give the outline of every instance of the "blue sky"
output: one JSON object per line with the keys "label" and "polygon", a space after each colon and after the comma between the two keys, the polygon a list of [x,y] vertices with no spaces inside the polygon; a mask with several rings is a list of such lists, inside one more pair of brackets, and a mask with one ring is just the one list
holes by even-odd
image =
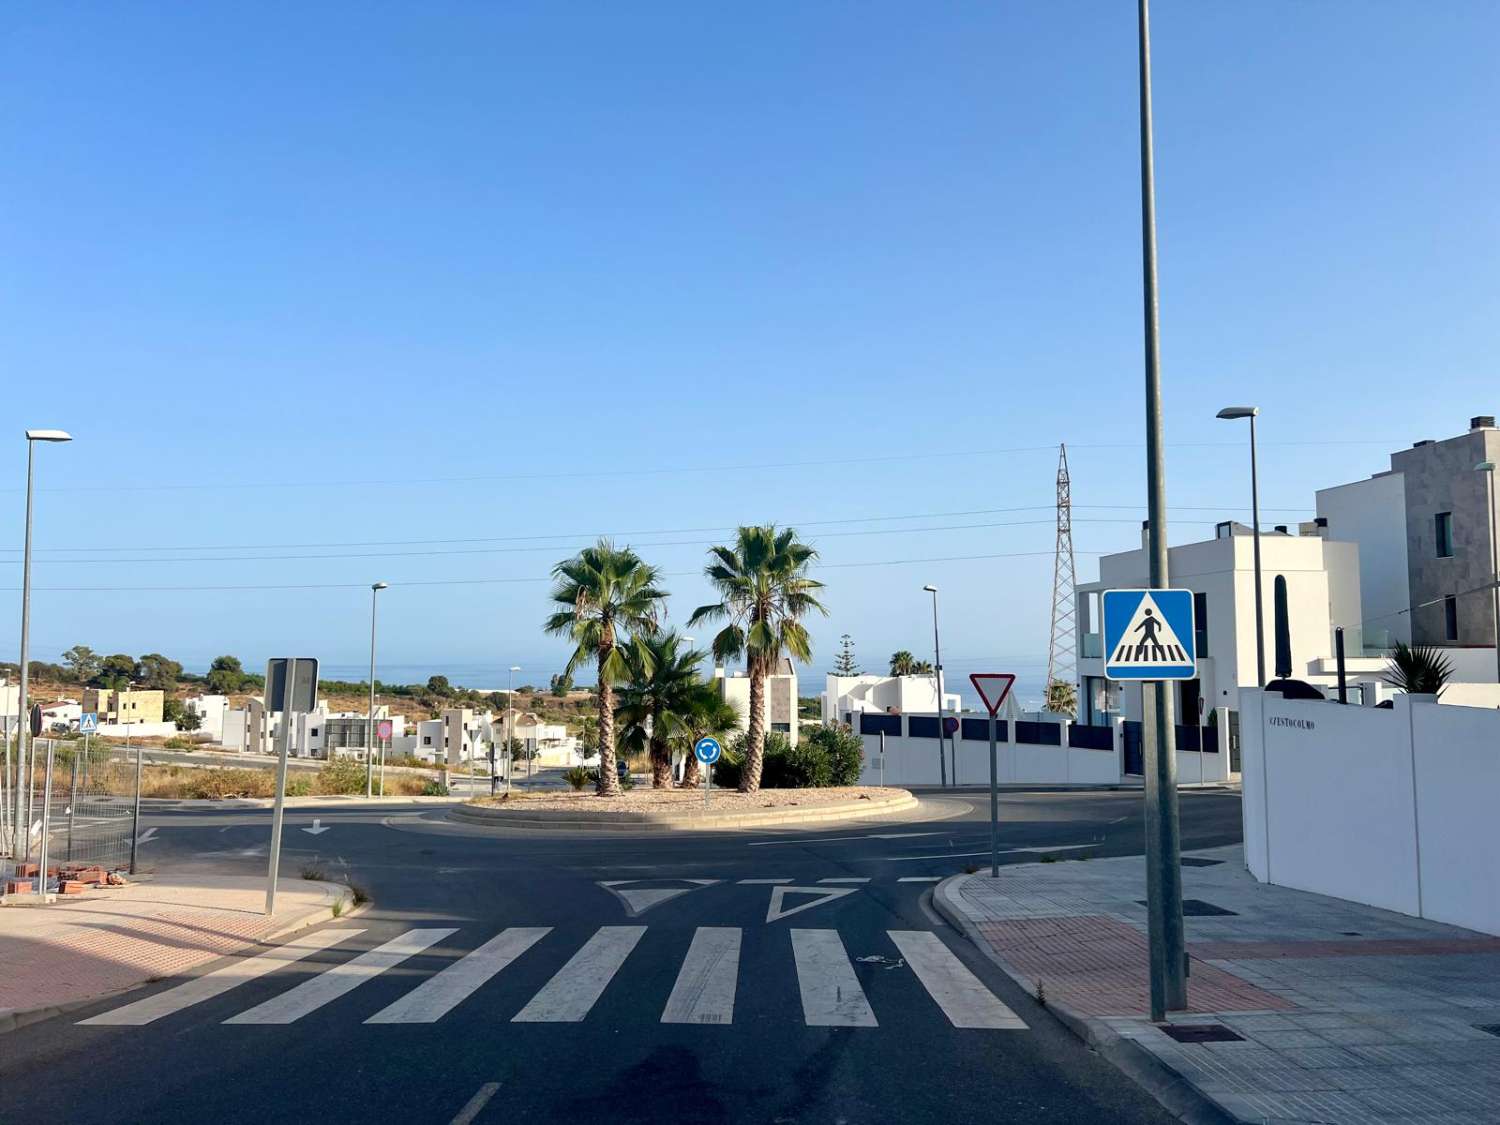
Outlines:
{"label": "blue sky", "polygon": [[[365,659],[369,581],[383,578],[381,663],[390,679],[444,665],[480,685],[514,662],[539,683],[563,663],[563,645],[540,636],[548,567],[596,532],[612,532],[668,571],[675,622],[704,600],[703,546],[737,522],[794,522],[822,549],[830,619],[814,623],[819,669],[848,631],[866,668],[931,643],[925,581],[942,586],[949,670],[1016,670],[1038,679],[1046,659],[1056,442],[1070,443],[1080,580],[1093,575],[1092,553],[1135,543],[1144,487],[1134,4],[1049,2],[951,4],[15,4],[0,24],[0,363],[6,373],[5,586],[18,588],[25,426],[65,426],[78,440],[40,451],[33,638],[38,659],[76,643],[185,660],[307,652],[344,671]],[[1190,541],[1247,503],[1243,430],[1211,418],[1228,401],[1262,406],[1267,519],[1309,516],[1313,489],[1381,470],[1392,448],[1458,432],[1472,413],[1500,413],[1500,156],[1491,122],[1500,97],[1500,8],[1486,0],[1224,4],[1157,0],[1153,33],[1170,538]],[[19,597],[0,607],[3,636],[18,635]]]}

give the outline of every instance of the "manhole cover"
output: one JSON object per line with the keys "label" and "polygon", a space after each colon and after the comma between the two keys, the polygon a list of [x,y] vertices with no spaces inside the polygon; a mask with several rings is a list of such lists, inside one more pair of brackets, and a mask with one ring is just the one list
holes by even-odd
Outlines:
{"label": "manhole cover", "polygon": [[1187,1044],[1217,1042],[1243,1041],[1243,1037],[1221,1024],[1204,1024],[1200,1025],[1169,1025],[1160,1027],[1163,1032],[1178,1042]]}
{"label": "manhole cover", "polygon": [[1199,857],[1185,856],[1180,858],[1181,866],[1198,867],[1204,867],[1222,864],[1225,861]]}
{"label": "manhole cover", "polygon": [[[1185,917],[1237,916],[1237,912],[1231,911],[1203,900],[1193,899],[1183,899],[1182,904],[1182,912]],[[1147,900],[1135,900],[1142,906],[1148,906]]]}

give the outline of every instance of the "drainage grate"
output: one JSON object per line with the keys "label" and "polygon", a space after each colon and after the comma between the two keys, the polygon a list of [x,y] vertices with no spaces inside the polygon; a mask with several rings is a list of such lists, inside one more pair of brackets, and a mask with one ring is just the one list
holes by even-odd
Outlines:
{"label": "drainage grate", "polygon": [[[1185,917],[1235,916],[1238,913],[1198,899],[1183,899],[1182,904],[1182,912]],[[1147,900],[1136,900],[1141,906],[1148,906]]]}
{"label": "drainage grate", "polygon": [[1179,859],[1182,866],[1195,867],[1204,867],[1222,864],[1225,861],[1198,857],[1188,856],[1184,856]]}
{"label": "drainage grate", "polygon": [[1477,1029],[1493,1036],[1500,1037],[1500,1024],[1492,1024],[1488,1025],[1473,1025]]}
{"label": "drainage grate", "polygon": [[1191,1025],[1168,1025],[1160,1027],[1164,1033],[1178,1042],[1187,1044],[1217,1042],[1243,1041],[1243,1037],[1221,1024],[1195,1024]]}

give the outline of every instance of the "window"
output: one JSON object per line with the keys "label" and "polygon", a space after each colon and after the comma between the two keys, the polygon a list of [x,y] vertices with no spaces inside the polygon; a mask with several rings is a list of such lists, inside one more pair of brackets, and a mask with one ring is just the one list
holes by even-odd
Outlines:
{"label": "window", "polygon": [[1208,606],[1206,592],[1195,592],[1193,596],[1195,637],[1194,641],[1196,653],[1199,657],[1206,655],[1208,647]]}
{"label": "window", "polygon": [[1453,556],[1452,512],[1441,512],[1436,515],[1435,520],[1436,542],[1436,555],[1440,558],[1449,558]]}
{"label": "window", "polygon": [[1447,595],[1443,599],[1445,638],[1450,641],[1458,641],[1458,621],[1456,595]]}
{"label": "window", "polygon": [[422,738],[422,744],[425,746],[432,746],[432,737],[429,735],[424,735]]}
{"label": "window", "polygon": [[789,733],[791,728],[789,723],[780,723],[774,722],[770,724],[772,730],[778,732]]}
{"label": "window", "polygon": [[311,737],[315,738],[319,736],[319,728],[312,728],[309,733]]}

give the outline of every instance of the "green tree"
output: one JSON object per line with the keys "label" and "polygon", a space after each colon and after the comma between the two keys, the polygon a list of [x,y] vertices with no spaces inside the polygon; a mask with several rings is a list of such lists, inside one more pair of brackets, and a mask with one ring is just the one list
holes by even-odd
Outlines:
{"label": "green tree", "polygon": [[683,648],[680,636],[674,632],[636,635],[623,650],[626,674],[617,696],[618,743],[625,753],[649,752],[652,769],[652,788],[669,788],[671,784],[671,741],[686,729],[697,689],[702,686],[698,670],[705,653]]}
{"label": "green tree", "polygon": [[242,690],[246,676],[239,658],[225,654],[214,659],[205,678],[205,685],[212,694],[227,695]]}
{"label": "green tree", "polygon": [[449,698],[453,693],[453,689],[447,677],[440,675],[434,675],[429,678],[426,685],[426,691],[436,698]]}
{"label": "green tree", "polygon": [[739,786],[740,792],[753,793],[759,789],[763,766],[765,735],[765,680],[783,654],[804,662],[811,659],[811,640],[800,620],[812,611],[828,613],[813,593],[823,585],[806,574],[817,555],[812,547],[799,541],[794,529],[777,530],[774,525],[739,528],[734,546],[712,546],[705,575],[722,600],[696,609],[688,624],[724,619],[727,623],[714,638],[713,653],[718,658],[746,657],[750,679],[747,751]]}
{"label": "green tree", "polygon": [[180,712],[173,720],[178,731],[191,732],[199,730],[202,724],[202,717],[198,712],[184,708],[180,708]]}
{"label": "green tree", "polygon": [[184,670],[181,664],[158,653],[149,653],[140,657],[136,664],[136,676],[143,686],[149,689],[169,691],[176,689],[178,678]]}
{"label": "green tree", "polygon": [[543,623],[546,633],[570,638],[575,647],[564,673],[571,676],[582,663],[594,661],[598,679],[598,731],[600,764],[597,791],[600,796],[615,796],[622,792],[615,768],[614,686],[626,670],[620,649],[634,634],[655,633],[666,594],[658,585],[659,570],[646,564],[631,548],[616,548],[609,539],[604,539],[554,566],[552,600],[559,608]]}
{"label": "green tree", "polygon": [[1054,680],[1047,686],[1045,708],[1052,713],[1075,716],[1077,712],[1077,694],[1075,684],[1062,680]]}
{"label": "green tree", "polygon": [[912,653],[906,650],[899,650],[890,656],[890,676],[907,676],[916,674],[916,661]]}
{"label": "green tree", "polygon": [[854,654],[854,647],[851,636],[845,632],[840,639],[840,651],[834,662],[834,673],[839,676],[856,676],[860,674]]}
{"label": "green tree", "polygon": [[708,736],[717,738],[722,745],[731,733],[737,730],[740,719],[739,712],[721,696],[717,687],[710,683],[701,683],[697,688],[690,703],[684,732],[680,735],[680,747],[686,754],[684,772],[681,785],[684,789],[701,786],[701,765],[691,751],[699,739]]}
{"label": "green tree", "polygon": [[918,660],[912,666],[912,674],[920,676],[934,674],[934,669],[932,663],[924,660]]}
{"label": "green tree", "polygon": [[101,657],[86,645],[75,645],[62,654],[69,671],[70,676],[78,682],[85,684],[91,683],[99,674],[101,666]]}
{"label": "green tree", "polygon": [[550,682],[550,691],[552,695],[561,698],[566,697],[573,687],[573,677],[566,673],[551,675]]}
{"label": "green tree", "polygon": [[103,658],[97,678],[99,685],[119,689],[127,686],[136,677],[136,660],[127,654],[113,654]]}

